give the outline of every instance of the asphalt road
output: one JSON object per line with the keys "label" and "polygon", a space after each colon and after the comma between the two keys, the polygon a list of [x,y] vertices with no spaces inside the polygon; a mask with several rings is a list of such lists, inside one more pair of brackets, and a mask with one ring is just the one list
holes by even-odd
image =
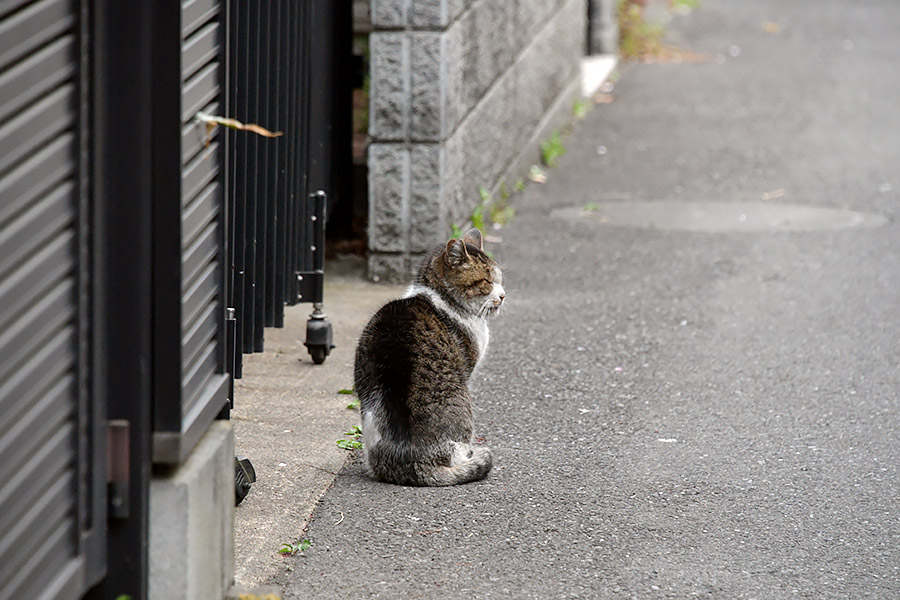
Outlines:
{"label": "asphalt road", "polygon": [[[499,246],[510,308],[493,326],[490,350],[474,388],[479,433],[495,451],[495,469],[484,482],[446,489],[401,488],[369,481],[358,461],[347,466],[318,507],[308,532],[312,547],[278,578],[289,598],[900,598],[900,201],[900,43],[900,3],[888,0],[853,3],[837,0],[702,0],[699,10],[670,24],[673,42],[707,57],[699,62],[625,66],[612,103],[597,106],[566,141],[568,152],[545,185],[531,185],[513,200],[519,215]],[[709,232],[621,226],[600,220],[552,217],[553,209],[641,201],[786,204],[847,209],[888,217],[881,227],[804,231]]]}

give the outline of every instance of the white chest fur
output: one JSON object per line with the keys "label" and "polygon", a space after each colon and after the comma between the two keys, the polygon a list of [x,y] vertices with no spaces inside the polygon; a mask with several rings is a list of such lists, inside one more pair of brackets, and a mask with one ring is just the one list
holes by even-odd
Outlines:
{"label": "white chest fur", "polygon": [[421,295],[426,296],[435,308],[441,311],[458,323],[467,332],[474,343],[478,354],[475,368],[477,368],[485,354],[489,343],[489,332],[487,319],[481,316],[463,317],[450,307],[437,292],[432,289],[416,284],[411,284],[404,295],[405,298]]}

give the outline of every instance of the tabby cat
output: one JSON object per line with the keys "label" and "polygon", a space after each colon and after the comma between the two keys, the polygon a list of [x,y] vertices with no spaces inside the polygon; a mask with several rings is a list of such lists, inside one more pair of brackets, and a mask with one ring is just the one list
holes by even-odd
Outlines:
{"label": "tabby cat", "polygon": [[505,294],[498,265],[484,252],[482,235],[478,229],[471,229],[460,239],[452,239],[434,249],[424,260],[417,276],[403,298],[388,303],[375,314],[362,333],[355,358],[355,384],[360,400],[365,458],[371,474],[376,479],[401,485],[440,486],[460,484],[485,478],[493,465],[489,448],[473,445],[473,416],[468,381],[485,354],[489,339],[487,319],[497,314],[504,302]]}

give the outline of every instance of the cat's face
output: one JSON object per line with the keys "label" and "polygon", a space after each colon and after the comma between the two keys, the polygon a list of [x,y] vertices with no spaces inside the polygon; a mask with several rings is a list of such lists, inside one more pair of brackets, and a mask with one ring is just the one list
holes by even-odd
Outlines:
{"label": "cat's face", "polygon": [[453,239],[449,241],[443,253],[444,269],[444,279],[450,290],[476,316],[495,316],[503,304],[506,295],[502,283],[502,273],[496,262],[485,254],[483,250],[481,234],[474,228],[461,239]]}

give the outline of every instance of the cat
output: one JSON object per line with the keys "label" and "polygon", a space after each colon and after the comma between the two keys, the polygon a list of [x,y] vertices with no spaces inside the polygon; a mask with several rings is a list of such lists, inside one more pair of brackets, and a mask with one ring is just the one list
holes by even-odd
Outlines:
{"label": "cat", "polygon": [[473,414],[468,382],[483,358],[489,341],[488,318],[498,314],[506,296],[499,265],[484,252],[482,233],[474,227],[460,239],[453,239],[434,248],[425,258],[416,277],[402,298],[388,303],[373,316],[361,335],[355,357],[354,380],[360,403],[365,460],[372,478],[394,484],[420,486],[446,486],[481,480],[492,469],[492,453],[487,447],[473,445]]}

